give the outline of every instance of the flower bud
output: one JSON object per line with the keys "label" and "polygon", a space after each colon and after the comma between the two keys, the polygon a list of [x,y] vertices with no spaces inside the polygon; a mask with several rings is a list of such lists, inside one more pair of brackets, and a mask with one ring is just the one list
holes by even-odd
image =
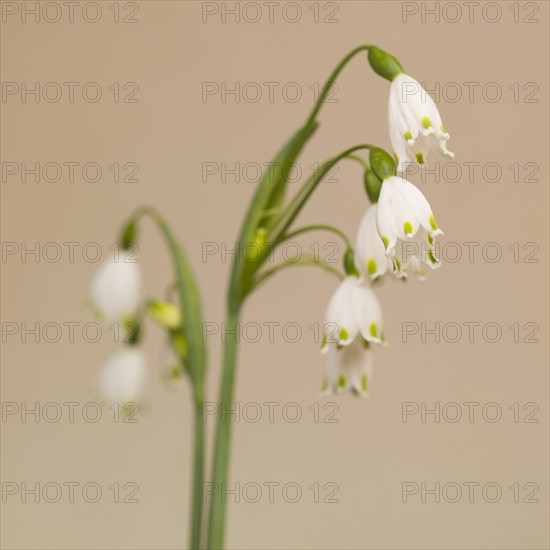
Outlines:
{"label": "flower bud", "polygon": [[403,73],[403,69],[397,59],[391,55],[375,46],[371,46],[369,49],[368,58],[370,65],[375,72],[387,80],[392,81],[398,76]]}
{"label": "flower bud", "polygon": [[163,302],[154,302],[152,301],[147,304],[147,311],[150,317],[161,326],[170,330],[174,330],[180,327],[182,322],[182,318],[180,310],[175,306],[169,303]]}
{"label": "flower bud", "polygon": [[371,147],[370,149],[369,160],[372,170],[377,177],[382,181],[388,178],[396,175],[396,165],[392,157],[384,150],[376,147]]}
{"label": "flower bud", "polygon": [[364,174],[364,183],[365,189],[371,203],[375,204],[378,200],[380,193],[382,182],[374,173],[370,168],[366,166]]}

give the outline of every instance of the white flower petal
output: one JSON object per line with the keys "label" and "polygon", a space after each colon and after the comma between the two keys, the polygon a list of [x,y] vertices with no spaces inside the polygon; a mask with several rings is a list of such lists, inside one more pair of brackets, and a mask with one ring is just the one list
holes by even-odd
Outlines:
{"label": "white flower petal", "polygon": [[92,282],[90,294],[92,305],[97,312],[108,322],[120,322],[134,315],[139,305],[141,296],[141,273],[137,262],[126,253],[121,253],[116,261],[112,258],[102,264]]}
{"label": "white flower petal", "polygon": [[[338,334],[338,345],[347,345],[351,343],[360,330],[354,314],[352,305],[354,294],[354,290],[358,283],[357,277],[348,276],[342,281],[330,300],[327,310],[326,319],[325,319],[327,328],[330,326],[336,326]],[[326,344],[322,347],[326,352]]]}
{"label": "white flower petal", "polygon": [[355,257],[357,270],[361,273],[362,277],[374,280],[384,275],[388,269],[389,261],[385,254],[384,246],[377,229],[376,217],[377,205],[373,204],[367,210],[360,223],[356,239]]}
{"label": "white flower petal", "polygon": [[130,402],[140,402],[145,385],[146,377],[146,363],[145,358],[141,350],[134,347],[127,346],[123,349],[118,351],[107,360],[100,373],[98,390],[101,399],[110,403],[117,403],[121,405]]}
{"label": "white flower petal", "polygon": [[446,142],[449,138],[449,134],[444,130],[437,106],[432,98],[415,79],[405,74],[401,74],[393,80],[391,85],[388,112],[388,121],[391,144],[398,158],[398,170],[403,171],[407,162],[415,161],[424,165],[429,151],[433,150],[445,156],[453,158],[454,154],[447,150]]}
{"label": "white flower petal", "polygon": [[362,336],[366,341],[376,343],[382,343],[383,328],[382,310],[379,302],[375,294],[370,288],[365,285],[361,285],[356,287],[354,291],[355,297],[353,303],[354,313]]}
{"label": "white flower petal", "polygon": [[326,395],[335,392],[340,393],[352,389],[360,395],[365,396],[368,394],[369,386],[373,372],[373,364],[372,353],[365,345],[361,338],[357,338],[351,345],[343,348],[333,348],[328,355],[325,368],[325,378],[321,392]]}

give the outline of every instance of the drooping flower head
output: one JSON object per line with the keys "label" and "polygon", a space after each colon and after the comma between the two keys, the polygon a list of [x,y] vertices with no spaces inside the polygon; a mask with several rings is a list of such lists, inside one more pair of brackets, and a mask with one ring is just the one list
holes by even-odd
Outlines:
{"label": "drooping flower head", "polygon": [[129,253],[123,252],[116,258],[110,258],[101,265],[92,282],[90,294],[92,306],[99,317],[109,322],[121,322],[132,318],[139,306],[141,297],[141,273],[136,259],[131,257]]}
{"label": "drooping flower head", "polygon": [[435,102],[422,86],[414,78],[401,73],[392,80],[390,92],[388,115],[390,138],[398,163],[397,170],[404,171],[405,163],[416,162],[421,165],[425,163],[429,150],[437,151],[442,157],[454,158],[454,154],[447,149],[447,141],[450,136],[444,129],[440,115]]}
{"label": "drooping flower head", "polygon": [[[377,212],[376,220],[378,231],[384,246],[386,256],[393,259],[395,269],[400,272],[409,264],[415,271],[419,270],[419,261],[426,263],[433,268],[439,267],[439,261],[436,257],[434,249],[435,237],[443,232],[437,225],[429,203],[419,189],[406,180],[395,176],[391,176],[383,181]],[[404,243],[410,242],[409,248]]]}
{"label": "drooping flower head", "polygon": [[358,278],[352,275],[346,277],[340,284],[333,295],[329,303],[326,314],[325,331],[322,347],[323,353],[327,353],[330,347],[335,345],[346,346],[350,344],[360,335],[365,341],[379,344],[384,342],[383,321],[381,307],[374,292]]}
{"label": "drooping flower head", "polygon": [[413,78],[405,74],[401,65],[395,57],[375,46],[370,46],[368,59],[371,66],[376,73],[391,82],[388,115],[390,137],[397,161],[397,171],[404,171],[405,163],[412,162],[425,163],[429,151],[434,150],[443,156],[453,158],[454,154],[447,149],[447,141],[450,136],[444,129],[438,109],[433,100],[422,86]]}

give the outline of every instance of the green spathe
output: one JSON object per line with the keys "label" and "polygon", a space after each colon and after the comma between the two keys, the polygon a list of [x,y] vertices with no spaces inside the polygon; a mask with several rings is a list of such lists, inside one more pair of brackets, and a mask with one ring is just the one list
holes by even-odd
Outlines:
{"label": "green spathe", "polygon": [[366,192],[371,203],[373,204],[377,203],[379,198],[382,182],[371,169],[371,168],[366,165],[364,175],[364,183]]}
{"label": "green spathe", "polygon": [[389,81],[393,81],[398,76],[403,73],[403,69],[400,63],[394,56],[375,46],[371,46],[369,49],[368,60],[373,70],[378,74]]}
{"label": "green spathe", "polygon": [[372,146],[369,149],[369,160],[371,168],[377,178],[382,181],[388,178],[396,175],[396,164],[394,160],[387,152],[380,148]]}

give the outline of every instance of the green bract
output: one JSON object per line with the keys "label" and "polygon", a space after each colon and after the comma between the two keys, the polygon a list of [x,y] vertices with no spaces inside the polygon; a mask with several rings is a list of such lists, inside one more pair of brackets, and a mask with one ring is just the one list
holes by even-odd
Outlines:
{"label": "green bract", "polygon": [[368,59],[372,68],[376,73],[390,81],[394,80],[398,76],[404,72],[398,60],[393,56],[375,46],[371,46],[369,49]]}
{"label": "green bract", "polygon": [[369,160],[372,170],[377,177],[382,181],[392,176],[396,176],[396,165],[392,157],[384,150],[376,147],[370,147],[370,151]]}

